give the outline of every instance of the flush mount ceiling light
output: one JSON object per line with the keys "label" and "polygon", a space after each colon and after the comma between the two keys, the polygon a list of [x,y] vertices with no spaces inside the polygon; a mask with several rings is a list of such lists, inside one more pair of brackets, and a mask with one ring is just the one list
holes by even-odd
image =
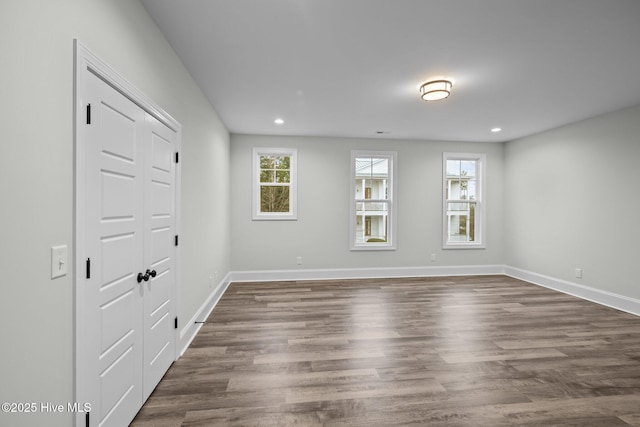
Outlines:
{"label": "flush mount ceiling light", "polygon": [[425,83],[420,86],[420,91],[422,99],[426,101],[430,101],[444,99],[448,97],[451,92],[452,82],[448,80],[434,80]]}
{"label": "flush mount ceiling light", "polygon": [[274,121],[274,123],[279,125],[284,124],[284,120],[281,118],[276,118]]}

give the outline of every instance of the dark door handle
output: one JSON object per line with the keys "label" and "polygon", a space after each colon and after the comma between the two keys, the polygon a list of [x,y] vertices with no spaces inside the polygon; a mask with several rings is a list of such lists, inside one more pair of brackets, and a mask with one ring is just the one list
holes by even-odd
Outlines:
{"label": "dark door handle", "polygon": [[140,283],[144,280],[145,282],[149,280],[150,277],[156,277],[157,274],[155,270],[151,270],[147,269],[145,273],[146,274],[140,273],[138,273],[137,278],[137,282]]}

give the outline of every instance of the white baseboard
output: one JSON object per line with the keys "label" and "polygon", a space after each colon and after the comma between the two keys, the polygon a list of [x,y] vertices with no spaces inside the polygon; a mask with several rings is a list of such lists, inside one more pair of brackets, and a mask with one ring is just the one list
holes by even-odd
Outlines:
{"label": "white baseboard", "polygon": [[178,357],[182,356],[191,343],[202,326],[202,323],[195,323],[198,322],[203,322],[207,319],[222,296],[230,284],[231,282],[229,273],[225,277],[215,288],[201,307],[181,330],[179,336],[178,351]]}
{"label": "white baseboard", "polygon": [[462,266],[414,267],[387,267],[365,268],[325,269],[268,270],[256,271],[234,271],[230,273],[232,282],[285,281],[302,280],[319,280],[342,279],[412,277],[447,276],[482,275],[504,274],[505,265],[476,265]]}
{"label": "white baseboard", "polygon": [[505,266],[504,271],[505,275],[567,294],[602,305],[620,310],[640,317],[640,300],[586,286],[532,272],[509,266]]}
{"label": "white baseboard", "polygon": [[471,275],[485,275],[502,274],[522,280],[609,307],[640,316],[640,300],[556,278],[505,265],[476,265],[464,266],[388,267],[368,268],[322,269],[271,270],[257,271],[236,271],[229,273],[230,281],[235,282],[261,281],[316,280],[369,278],[402,277],[458,276]]}

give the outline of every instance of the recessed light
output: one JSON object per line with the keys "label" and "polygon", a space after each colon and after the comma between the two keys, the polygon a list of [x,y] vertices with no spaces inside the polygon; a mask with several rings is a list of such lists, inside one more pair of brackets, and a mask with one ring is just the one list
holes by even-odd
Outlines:
{"label": "recessed light", "polygon": [[280,118],[276,118],[274,121],[274,123],[280,125],[280,124],[284,124],[284,120]]}
{"label": "recessed light", "polygon": [[502,128],[498,127],[495,127],[491,129],[491,132],[496,133],[501,132]]}

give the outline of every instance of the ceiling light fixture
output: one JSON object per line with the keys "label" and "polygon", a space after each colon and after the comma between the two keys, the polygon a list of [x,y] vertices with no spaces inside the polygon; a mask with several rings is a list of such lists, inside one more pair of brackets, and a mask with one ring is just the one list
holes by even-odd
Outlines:
{"label": "ceiling light fixture", "polygon": [[435,80],[424,83],[420,87],[420,91],[422,99],[426,101],[438,100],[447,98],[451,94],[452,82],[449,80]]}
{"label": "ceiling light fixture", "polygon": [[491,129],[491,132],[496,133],[501,132],[502,129],[499,127],[495,127]]}
{"label": "ceiling light fixture", "polygon": [[284,120],[280,118],[276,118],[274,121],[274,123],[279,125],[284,124]]}

